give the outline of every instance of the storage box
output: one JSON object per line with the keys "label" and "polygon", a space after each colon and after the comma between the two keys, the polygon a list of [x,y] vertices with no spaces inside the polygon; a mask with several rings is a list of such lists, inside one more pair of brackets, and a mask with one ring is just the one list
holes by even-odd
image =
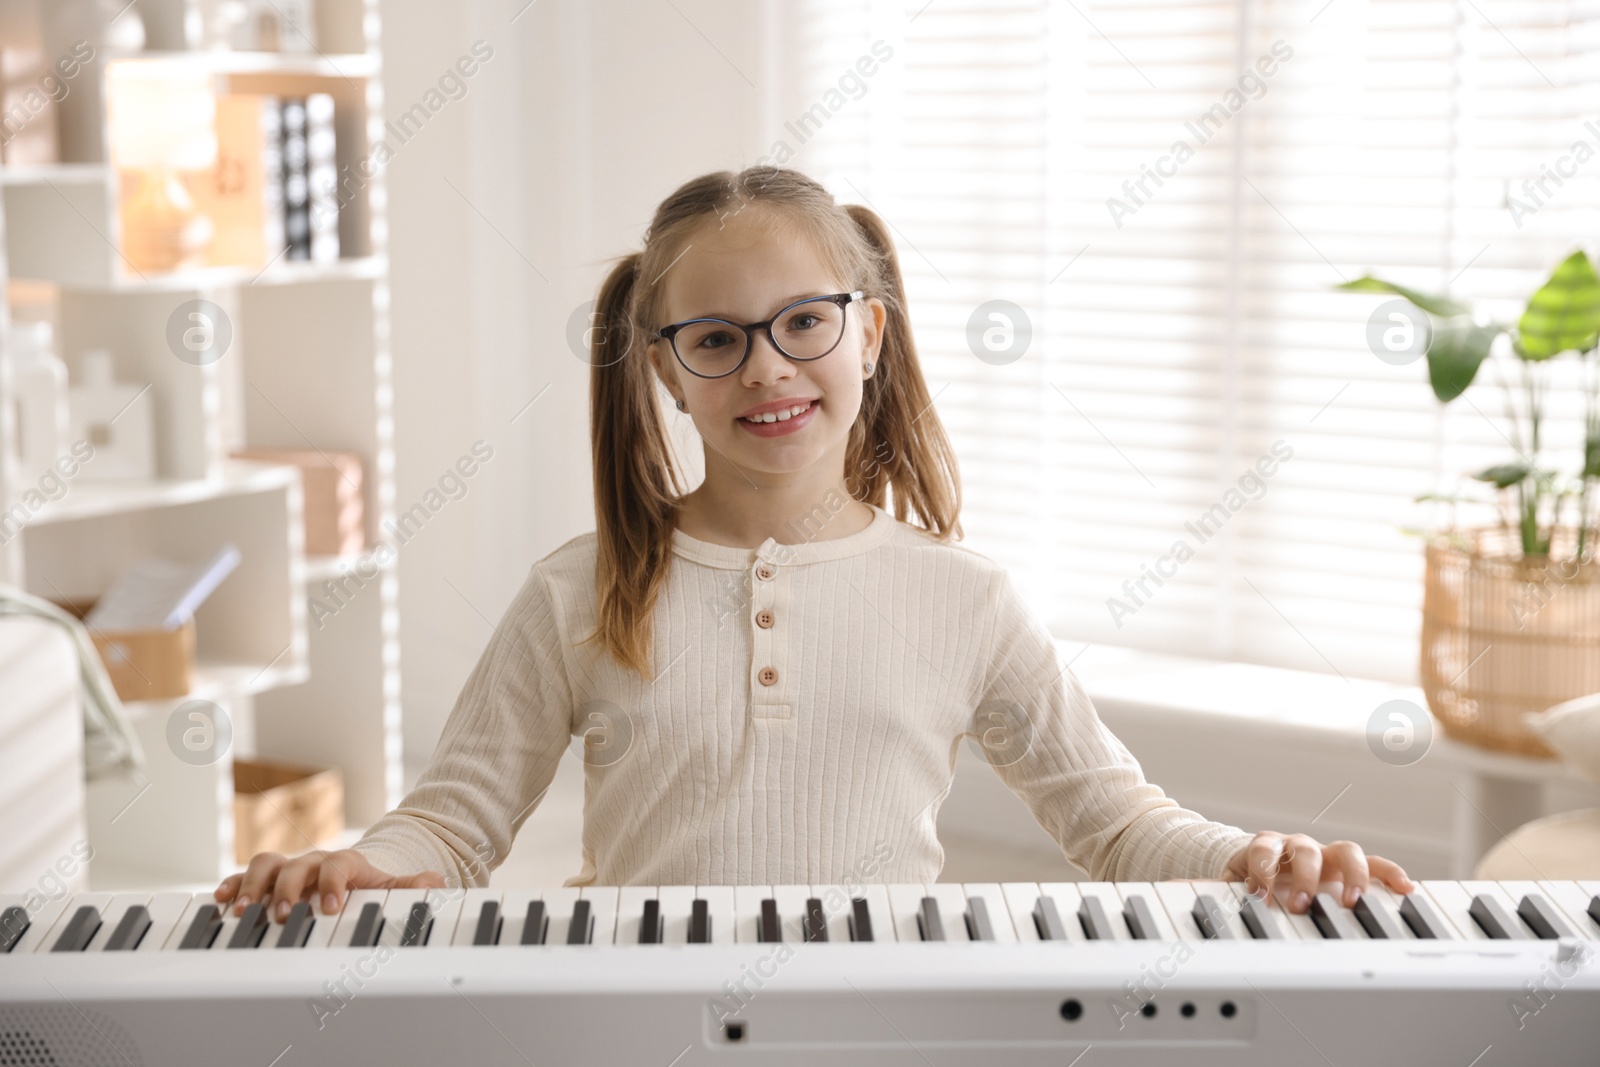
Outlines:
{"label": "storage box", "polygon": [[253,448],[232,452],[233,458],[301,467],[304,487],[305,553],[309,556],[337,556],[358,554],[365,549],[365,539],[361,457],[353,452]]}
{"label": "storage box", "polygon": [[245,864],[260,851],[277,852],[292,855],[333,842],[344,831],[342,775],[337,768],[317,768],[264,760],[235,759],[233,766],[235,834],[235,862]]}
{"label": "storage box", "polygon": [[[90,627],[89,634],[103,662],[118,697],[124,701],[170,699],[186,696],[194,686],[196,655],[195,625],[192,619],[176,629],[121,632],[109,632]],[[57,604],[81,620],[94,606],[94,599]]]}

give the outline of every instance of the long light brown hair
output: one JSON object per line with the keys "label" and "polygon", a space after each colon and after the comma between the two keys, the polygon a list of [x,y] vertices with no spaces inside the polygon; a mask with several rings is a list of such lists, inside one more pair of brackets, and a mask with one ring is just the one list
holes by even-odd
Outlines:
{"label": "long light brown hair", "polygon": [[887,490],[893,489],[893,515],[902,522],[913,511],[921,528],[940,541],[960,538],[960,482],[956,457],[929,396],[908,320],[900,266],[887,226],[873,210],[861,205],[839,205],[822,185],[797,170],[762,166],[707,174],[683,184],[660,204],[645,235],[643,250],[621,257],[600,286],[591,336],[591,434],[598,547],[596,571],[598,602],[597,630],[583,640],[600,639],[621,664],[650,680],[651,611],[667,578],[679,498],[689,490],[670,450],[662,387],[644,349],[660,322],[665,275],[694,229],[712,219],[721,220],[753,203],[774,209],[812,240],[821,258],[848,288],[882,300],[888,312],[875,372],[864,382],[860,413],[850,432],[846,455],[847,489],[854,498],[886,509]]}

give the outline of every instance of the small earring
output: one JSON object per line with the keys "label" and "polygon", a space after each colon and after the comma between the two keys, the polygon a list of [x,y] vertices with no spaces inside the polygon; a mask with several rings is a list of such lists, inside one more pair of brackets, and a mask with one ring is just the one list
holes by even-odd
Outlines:
{"label": "small earring", "polygon": [[869,374],[871,373],[873,366],[873,362],[869,359],[864,365],[864,371]]}
{"label": "small earring", "polygon": [[685,403],[681,398],[675,401],[677,409],[681,412],[686,412],[686,407]]}

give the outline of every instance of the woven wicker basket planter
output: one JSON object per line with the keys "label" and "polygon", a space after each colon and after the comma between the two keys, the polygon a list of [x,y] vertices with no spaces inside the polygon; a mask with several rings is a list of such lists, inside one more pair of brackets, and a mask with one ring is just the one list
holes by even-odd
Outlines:
{"label": "woven wicker basket planter", "polygon": [[1574,697],[1600,692],[1600,559],[1579,564],[1571,559],[1575,530],[1556,534],[1552,560],[1522,556],[1516,530],[1498,527],[1464,532],[1464,538],[1437,537],[1428,544],[1420,673],[1430,707],[1446,733],[1467,743],[1494,750],[1550,758],[1555,754],[1520,722],[1524,711],[1541,711]]}

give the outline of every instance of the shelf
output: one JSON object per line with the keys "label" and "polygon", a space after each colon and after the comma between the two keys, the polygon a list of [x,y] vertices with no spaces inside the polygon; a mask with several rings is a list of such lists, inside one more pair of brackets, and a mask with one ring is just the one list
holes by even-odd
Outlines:
{"label": "shelf", "polygon": [[354,572],[357,565],[364,559],[371,555],[370,566],[375,566],[379,573],[392,568],[398,554],[391,552],[386,563],[379,560],[374,553],[376,546],[369,546],[359,553],[339,556],[306,556],[305,581],[307,585],[338,578],[344,574]]}
{"label": "shelf", "polygon": [[108,284],[59,282],[62,288],[83,292],[113,292],[120,293],[201,291],[232,286],[259,285],[289,285],[333,281],[378,279],[386,275],[388,263],[384,257],[351,257],[328,262],[291,261],[279,260],[263,269],[231,266],[197,268],[163,274],[151,273],[143,278],[120,276]]}
{"label": "shelf", "polygon": [[0,186],[104,184],[110,182],[111,174],[108,165],[96,163],[61,163],[59,164],[11,166],[0,165]]}
{"label": "shelf", "polygon": [[367,78],[376,76],[382,71],[379,55],[369,53],[339,54],[268,52],[244,52],[216,49],[210,50],[148,52],[112,59],[110,65],[156,67],[166,65],[189,72],[197,71],[221,75],[244,74],[275,74],[343,78]]}
{"label": "shelf", "polygon": [[190,692],[180,697],[126,701],[123,706],[131,721],[150,716],[163,716],[188,701],[203,700],[222,702],[234,697],[256,694],[303,683],[310,678],[309,668],[304,665],[283,665],[296,657],[287,647],[277,664],[201,661],[196,666],[195,682]]}
{"label": "shelf", "polygon": [[205,501],[272,490],[299,481],[299,469],[286,466],[229,461],[223,465],[222,475],[211,479],[110,482],[75,481],[60,500],[48,503],[29,519],[27,528]]}

